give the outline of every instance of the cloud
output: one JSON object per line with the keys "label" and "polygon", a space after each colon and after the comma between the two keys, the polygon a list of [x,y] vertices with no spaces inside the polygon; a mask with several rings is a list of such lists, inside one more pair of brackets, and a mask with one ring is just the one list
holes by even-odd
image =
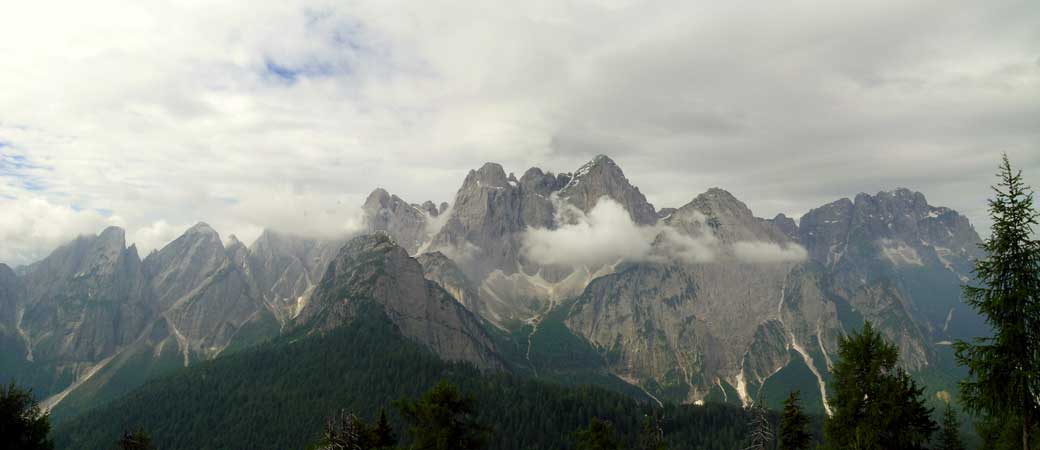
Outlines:
{"label": "cloud", "polygon": [[[0,16],[0,50],[9,69],[0,72],[0,198],[41,198],[57,207],[110,211],[125,221],[129,236],[158,222],[189,224],[201,219],[246,241],[267,226],[297,227],[320,235],[347,228],[345,203],[358,204],[373,187],[382,185],[411,202],[451,200],[467,171],[491,159],[520,172],[532,166],[569,171],[598,153],[609,153],[657,207],[678,206],[708,186],[722,185],[736,191],[760,217],[782,212],[793,216],[841,197],[904,186],[924,192],[931,201],[963,211],[984,231],[987,194],[999,153],[1007,151],[1029,180],[1040,180],[1040,131],[1032,118],[1040,116],[1040,78],[1034,21],[1040,6],[1029,0],[970,1],[790,2],[764,5],[754,11],[727,3],[668,0],[650,3],[565,0],[481,5],[447,2],[292,0],[276,2],[152,2],[102,0],[91,2],[11,2]],[[57,245],[24,231],[15,239],[34,247],[17,253],[31,259]],[[79,225],[54,224],[71,240]]]}
{"label": "cloud", "polygon": [[655,234],[654,228],[640,226],[633,222],[628,213],[619,203],[604,197],[585,215],[572,207],[558,206],[556,211],[564,211],[571,219],[570,223],[564,222],[555,229],[529,228],[522,237],[522,250],[529,259],[542,265],[591,266],[613,263],[621,259],[644,259],[649,255]]}
{"label": "cloud", "polygon": [[808,256],[807,252],[802,246],[792,243],[782,246],[776,243],[766,242],[737,242],[733,244],[733,250],[737,259],[744,262],[759,263],[801,262],[806,260]]}
{"label": "cloud", "polygon": [[[623,260],[660,262],[677,261],[688,264],[701,264],[722,261],[736,261],[755,264],[798,262],[807,260],[807,251],[796,243],[751,242],[747,241],[725,244],[706,226],[695,226],[684,232],[664,224],[645,226],[636,224],[622,205],[606,196],[600,198],[588,214],[553,196],[557,228],[528,228],[522,236],[522,251],[530,260],[543,265],[586,266],[593,267]],[[682,219],[693,225],[703,225],[707,218],[699,211],[691,211]]]}
{"label": "cloud", "polygon": [[0,262],[16,265],[28,263],[44,257],[52,249],[69,241],[77,235],[94,235],[107,226],[123,226],[123,220],[117,216],[106,216],[99,212],[91,210],[77,210],[70,207],[54,204],[42,198],[0,198],[0,242]]}

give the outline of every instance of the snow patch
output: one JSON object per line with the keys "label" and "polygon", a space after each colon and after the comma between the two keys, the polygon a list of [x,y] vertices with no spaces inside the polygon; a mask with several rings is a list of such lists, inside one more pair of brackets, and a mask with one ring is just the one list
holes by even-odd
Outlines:
{"label": "snow patch", "polygon": [[922,266],[924,265],[916,250],[911,247],[904,242],[887,239],[881,239],[879,242],[883,256],[895,265],[907,265]]}

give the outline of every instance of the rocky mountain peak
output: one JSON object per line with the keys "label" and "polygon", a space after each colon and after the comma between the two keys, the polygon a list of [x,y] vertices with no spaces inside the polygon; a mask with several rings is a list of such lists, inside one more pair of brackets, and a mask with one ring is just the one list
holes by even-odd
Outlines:
{"label": "rocky mountain peak", "polygon": [[193,239],[215,240],[221,243],[219,235],[210,225],[204,222],[199,222],[184,232],[183,236],[189,236]]}
{"label": "rocky mountain peak", "polygon": [[297,318],[297,324],[314,332],[324,332],[359,318],[367,304],[372,303],[378,306],[405,336],[426,346],[445,359],[469,361],[482,368],[495,368],[503,366],[495,354],[494,345],[479,319],[434,282],[425,279],[419,262],[413,258],[386,233],[374,233],[353,238],[344,245],[330,265],[313,296],[313,300],[306,305]]}
{"label": "rocky mountain peak", "polygon": [[123,228],[115,226],[108,226],[98,236],[98,243],[101,245],[106,245],[117,246],[121,248],[125,246],[125,231]]}
{"label": "rocky mountain peak", "polygon": [[427,200],[419,206],[422,210],[432,217],[436,217],[440,215],[440,211],[436,205],[431,201]]}
{"label": "rocky mountain peak", "polygon": [[388,233],[412,254],[416,253],[428,238],[426,229],[427,215],[432,217],[440,214],[429,201],[429,208],[424,211],[423,207],[410,204],[399,197],[391,194],[381,188],[373,191],[369,196],[362,208],[365,216],[366,226],[369,231],[384,231]]}
{"label": "rocky mountain peak", "polygon": [[654,208],[637,188],[631,184],[619,166],[611,159],[604,155],[599,155],[575,171],[569,181],[559,192],[559,196],[582,210],[587,212],[592,209],[602,196],[606,196],[620,203],[629,213],[634,222],[645,225],[656,223],[657,215]]}
{"label": "rocky mountain peak", "polygon": [[488,162],[476,170],[471,170],[465,179],[463,189],[469,186],[473,186],[477,188],[483,187],[500,188],[505,188],[510,187],[509,178],[501,165],[496,163]]}
{"label": "rocky mountain peak", "polygon": [[786,242],[792,240],[773,223],[756,218],[746,204],[724,189],[713,187],[696,197],[689,203],[678,209],[667,219],[667,223],[691,235],[697,235],[709,231],[725,242],[751,241],[774,242]]}
{"label": "rocky mountain peak", "polygon": [[778,213],[773,219],[768,219],[767,222],[769,222],[793,240],[797,240],[799,235],[799,230],[798,225],[795,220],[782,213]]}

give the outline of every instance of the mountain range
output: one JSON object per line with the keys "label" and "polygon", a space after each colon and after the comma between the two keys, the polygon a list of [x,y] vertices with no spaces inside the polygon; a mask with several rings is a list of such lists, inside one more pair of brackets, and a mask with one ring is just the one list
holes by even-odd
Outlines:
{"label": "mountain range", "polygon": [[249,246],[200,222],[143,260],[119,227],[76,238],[36,263],[14,269],[0,263],[0,372],[31,386],[59,421],[100,406],[163,374],[253,347],[279,336],[323,335],[359,319],[358,304],[376,304],[401,335],[448,361],[468,363],[482,371],[521,374],[573,383],[592,382],[653,401],[698,404],[715,401],[746,405],[761,401],[776,405],[777,393],[797,386],[816,410],[826,412],[826,386],[840,337],[870,319],[900,348],[902,366],[917,374],[943,367],[948,341],[986,333],[985,324],[960,301],[959,285],[969,281],[980,238],[965,217],[950,209],[930,205],[922,193],[901,189],[840,199],[809,211],[797,220],[781,215],[759,219],[745,204],[723,189],[713,188],[676,207],[654,208],[611,158],[600,155],[571,173],[554,173],[531,167],[518,178],[493,162],[469,172],[451,203],[410,203],[380,187],[364,201],[365,231],[336,239],[313,239],[285,230],[266,230]]}

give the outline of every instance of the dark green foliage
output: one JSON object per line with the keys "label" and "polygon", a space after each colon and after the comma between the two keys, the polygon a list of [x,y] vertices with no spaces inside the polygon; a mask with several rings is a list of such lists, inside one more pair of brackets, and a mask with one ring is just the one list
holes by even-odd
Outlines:
{"label": "dark green foliage", "polygon": [[[1020,418],[1014,417],[985,417],[975,423],[975,430],[981,439],[982,443],[978,450],[1022,450],[1022,422]],[[1031,437],[1040,433],[1040,426],[1034,426],[1030,433]],[[1033,450],[1040,449],[1035,440],[1031,444]]]}
{"label": "dark green foliage", "polygon": [[1015,417],[1021,419],[1023,449],[1028,450],[1030,431],[1040,413],[1040,325],[1040,241],[1034,239],[1034,228],[1040,216],[1033,205],[1033,193],[1023,182],[1020,171],[1014,171],[1005,155],[999,172],[1000,184],[994,187],[995,197],[989,201],[989,212],[993,222],[991,236],[981,245],[988,256],[976,262],[974,272],[981,286],[964,286],[963,293],[966,302],[984,316],[995,333],[992,337],[978,338],[970,343],[961,341],[955,343],[958,361],[969,369],[970,378],[960,384],[963,404],[968,411],[997,419]]}
{"label": "dark green foliage", "polygon": [[376,423],[372,431],[373,439],[373,448],[379,449],[392,447],[397,444],[397,438],[388,420],[385,410],[381,409]]}
{"label": "dark green foliage", "polygon": [[659,420],[656,416],[648,415],[644,419],[643,426],[639,437],[638,450],[667,450],[668,447],[664,439],[664,432]]}
{"label": "dark green foliage", "polygon": [[[371,423],[380,409],[401,398],[416,398],[443,378],[458,387],[461,393],[476,398],[476,419],[495,428],[487,447],[499,450],[568,449],[573,430],[585,425],[591,416],[610,420],[627,449],[635,446],[644,415],[655,414],[662,418],[661,425],[670,447],[694,450],[731,450],[738,447],[747,429],[740,409],[712,403],[702,407],[669,405],[659,409],[612,391],[590,386],[571,387],[499,373],[482,373],[470,365],[447,363],[418,345],[404,339],[381,313],[365,316],[324,336],[286,336],[261,346],[205,362],[149,382],[124,397],[57,426],[54,437],[61,448],[106,449],[125,429],[147,428],[161,449],[274,449],[301,448],[320,439],[327,418],[339,409],[361,412],[359,418]],[[403,431],[405,424],[402,417],[388,410],[387,421],[392,428]],[[406,447],[412,443],[406,434],[398,445]]]}
{"label": "dark green foliage", "polygon": [[960,422],[955,412],[950,405],[947,405],[944,412],[943,420],[936,445],[933,450],[966,450],[960,435]]}
{"label": "dark green foliage", "polygon": [[811,444],[812,436],[809,430],[810,421],[803,411],[799,397],[800,391],[792,391],[784,402],[784,406],[780,424],[778,436],[779,443],[778,450],[807,450]]}
{"label": "dark green foliage", "polygon": [[118,448],[120,450],[150,450],[154,449],[150,436],[142,430],[139,430],[132,433],[128,432],[124,432],[123,436],[119,439]]}
{"label": "dark green foliage", "polygon": [[476,450],[485,448],[491,429],[476,420],[476,405],[473,397],[461,394],[457,388],[443,380],[416,401],[401,401],[398,406],[402,415],[409,424],[408,432],[413,441],[412,448],[418,450]]}
{"label": "dark green foliage", "polygon": [[612,424],[608,421],[597,418],[592,418],[588,426],[575,432],[575,450],[620,450],[621,446],[616,435],[616,432]]}
{"label": "dark green foliage", "polygon": [[23,390],[12,383],[5,386],[0,386],[0,442],[6,450],[23,450],[54,449],[54,444],[48,437],[50,427],[48,414],[42,412],[30,391]]}
{"label": "dark green foliage", "polygon": [[898,351],[894,345],[886,341],[870,322],[866,322],[861,332],[839,339],[839,360],[833,367],[832,375],[834,392],[829,401],[834,413],[825,423],[825,443],[830,449],[887,450],[909,450],[924,449],[936,427],[930,416],[931,410],[924,405],[923,392],[903,369],[897,367]]}

